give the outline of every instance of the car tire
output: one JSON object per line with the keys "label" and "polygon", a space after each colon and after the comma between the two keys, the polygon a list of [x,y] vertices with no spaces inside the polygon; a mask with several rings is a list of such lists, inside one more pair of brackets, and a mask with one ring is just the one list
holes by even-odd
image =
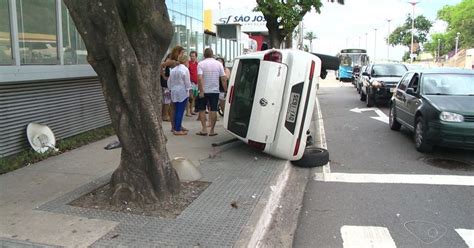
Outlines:
{"label": "car tire", "polygon": [[414,136],[415,142],[415,146],[416,150],[423,153],[432,151],[433,146],[427,142],[426,138],[427,134],[426,122],[424,120],[422,116],[418,116],[416,120],[415,125],[415,132]]}
{"label": "car tire", "polygon": [[360,101],[365,101],[366,100],[366,96],[363,91],[362,88],[361,88],[359,92],[360,94]]}
{"label": "car tire", "polygon": [[293,164],[299,167],[309,168],[314,167],[322,166],[328,163],[329,161],[329,154],[327,150],[322,148],[314,147],[306,147],[303,156],[300,160],[292,161]]}
{"label": "car tire", "polygon": [[391,105],[390,103],[389,122],[389,126],[391,130],[399,131],[401,128],[401,124],[397,121],[396,116],[396,108],[394,103],[392,103]]}
{"label": "car tire", "polygon": [[371,96],[371,93],[370,95],[368,88],[366,91],[367,93],[365,98],[366,102],[366,106],[369,107],[373,107],[375,102],[375,100],[373,96]]}

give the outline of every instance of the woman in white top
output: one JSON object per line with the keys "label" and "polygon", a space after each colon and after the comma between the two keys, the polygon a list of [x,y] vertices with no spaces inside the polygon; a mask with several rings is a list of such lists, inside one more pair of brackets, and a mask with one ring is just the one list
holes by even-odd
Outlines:
{"label": "woman in white top", "polygon": [[167,82],[168,88],[171,92],[171,100],[175,105],[174,122],[174,126],[175,130],[172,132],[176,135],[186,135],[188,131],[182,130],[181,126],[184,113],[187,101],[189,96],[189,92],[191,88],[190,76],[188,68],[188,63],[189,59],[187,55],[183,53],[178,59],[180,64],[172,69],[169,77]]}

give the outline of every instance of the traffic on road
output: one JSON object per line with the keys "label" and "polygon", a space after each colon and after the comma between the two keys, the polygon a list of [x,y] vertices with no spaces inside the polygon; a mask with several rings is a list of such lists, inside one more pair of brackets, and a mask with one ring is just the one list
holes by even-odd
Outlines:
{"label": "traffic on road", "polygon": [[[457,147],[432,145],[430,153],[417,151],[416,125],[408,126],[406,120],[399,116],[402,107],[397,105],[394,118],[392,103],[403,96],[393,97],[384,102],[377,102],[372,108],[359,100],[359,95],[351,83],[344,83],[334,78],[322,82],[318,95],[325,139],[330,156],[330,162],[324,166],[312,170],[312,177],[306,187],[303,203],[293,244],[296,247],[473,247],[474,227],[474,205],[473,201],[474,173],[474,152]],[[419,95],[411,95],[419,101],[439,107],[439,111],[446,111],[428,97],[454,97],[465,98],[466,91],[424,96],[429,92],[424,84],[429,82],[431,74],[426,71],[413,71],[401,73],[402,83],[392,87],[396,95],[400,93],[404,80],[411,81],[416,73],[420,78],[418,89]],[[465,128],[474,124],[467,119],[462,122],[448,122],[448,127],[458,124]],[[437,117],[456,119],[454,115],[435,113]],[[467,140],[473,132],[465,129],[463,137]],[[404,124],[394,128],[394,120]],[[436,121],[430,121],[427,127],[431,128]],[[441,75],[436,81],[440,81],[445,77]],[[428,118],[424,118],[421,122],[427,123]],[[470,107],[462,110],[467,111],[474,109]],[[446,98],[445,102],[455,101]],[[458,106],[457,102],[450,106]],[[467,90],[473,88],[463,87]]]}

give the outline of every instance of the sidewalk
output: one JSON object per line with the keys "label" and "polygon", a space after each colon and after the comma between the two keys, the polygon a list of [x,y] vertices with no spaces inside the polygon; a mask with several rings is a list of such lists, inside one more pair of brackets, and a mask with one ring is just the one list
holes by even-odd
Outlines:
{"label": "sidewalk", "polygon": [[[175,219],[167,219],[67,206],[70,201],[108,182],[111,174],[119,162],[120,149],[107,151],[102,148],[116,138],[111,137],[0,176],[0,247],[52,247],[56,246],[73,247],[129,247],[176,246],[194,247],[198,246],[213,247],[252,246],[258,242],[268,226],[293,168],[287,161],[277,159],[253,150],[241,142],[236,142],[217,148],[212,148],[211,143],[224,141],[234,138],[222,129],[222,120],[218,122],[216,131],[219,135],[212,137],[204,137],[195,135],[201,124],[192,117],[185,117],[184,126],[190,130],[188,136],[175,136],[170,133],[170,123],[165,124],[165,132],[168,138],[168,150],[171,157],[185,157],[194,162],[205,177],[200,180],[211,182],[210,186],[189,206]],[[237,201],[238,209],[231,206],[233,201]]]}

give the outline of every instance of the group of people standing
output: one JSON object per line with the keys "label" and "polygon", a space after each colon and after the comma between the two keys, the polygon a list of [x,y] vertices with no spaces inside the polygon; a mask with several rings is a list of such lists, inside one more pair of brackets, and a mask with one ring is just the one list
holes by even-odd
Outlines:
{"label": "group of people standing", "polygon": [[[192,51],[187,55],[184,48],[180,46],[175,46],[161,65],[161,84],[163,91],[163,121],[171,121],[172,131],[174,135],[188,135],[188,130],[182,126],[182,122],[185,111],[187,116],[195,115],[198,111],[198,120],[200,120],[202,128],[196,135],[205,136],[214,136],[218,134],[215,131],[215,126],[217,119],[217,113],[220,103],[222,110],[225,99],[225,94],[227,91],[227,82],[230,76],[230,71],[226,68],[224,59],[220,58],[215,59],[211,48],[204,49],[204,59],[198,63],[196,51]],[[209,111],[209,126],[207,123],[206,112]]]}

